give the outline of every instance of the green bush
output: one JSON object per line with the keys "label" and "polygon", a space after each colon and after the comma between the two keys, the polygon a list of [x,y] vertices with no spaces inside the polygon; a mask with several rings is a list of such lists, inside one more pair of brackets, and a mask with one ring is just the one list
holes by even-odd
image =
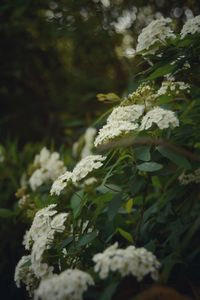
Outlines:
{"label": "green bush", "polygon": [[20,216],[30,222],[30,228],[24,238],[24,244],[27,252],[16,267],[15,278],[18,286],[21,280],[29,291],[30,295],[35,294],[36,299],[81,299],[84,291],[83,299],[131,299],[146,288],[153,285],[153,281],[175,287],[179,291],[193,295],[197,290],[200,279],[199,274],[200,250],[198,237],[200,228],[199,177],[200,150],[199,139],[200,114],[199,65],[199,39],[200,17],[198,16],[186,23],[180,33],[175,34],[171,28],[171,21],[167,19],[156,20],[143,30],[137,41],[136,55],[141,56],[147,66],[143,73],[137,74],[138,88],[127,96],[121,97],[112,93],[98,95],[99,99],[113,103],[113,107],[94,124],[100,130],[95,138],[95,128],[88,128],[86,132],[73,147],[73,151],[62,148],[60,154],[43,148],[28,167],[18,192]]}

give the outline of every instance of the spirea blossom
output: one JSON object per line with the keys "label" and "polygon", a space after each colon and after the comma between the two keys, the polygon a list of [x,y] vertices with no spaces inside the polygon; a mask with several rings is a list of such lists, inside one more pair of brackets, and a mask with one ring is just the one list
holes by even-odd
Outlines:
{"label": "spirea blossom", "polygon": [[87,290],[89,285],[94,285],[94,282],[92,278],[88,273],[81,271],[77,269],[68,269],[59,275],[55,274],[46,279],[42,280],[38,288],[35,292],[34,296],[34,300],[39,300],[37,299],[44,300],[83,300],[83,293]]}
{"label": "spirea blossom", "polygon": [[124,133],[127,133],[138,128],[138,124],[136,122],[142,115],[144,111],[144,105],[140,105],[134,104],[135,105],[121,106],[115,108],[109,116],[107,120],[107,124],[102,127],[99,131],[97,136],[94,142],[95,147],[104,143],[105,143],[111,139],[112,139],[119,136]]}
{"label": "spirea blossom", "polygon": [[39,237],[38,239],[33,245],[31,253],[31,267],[35,276],[38,278],[42,278],[48,276],[52,274],[54,268],[53,267],[48,265],[48,263],[44,262],[44,254],[46,250],[50,248],[51,241],[48,240],[48,236],[46,235]]}
{"label": "spirea blossom", "polygon": [[161,129],[165,129],[170,127],[173,128],[179,126],[179,121],[174,112],[173,111],[164,109],[159,107],[155,107],[155,108],[149,111],[143,118],[141,123],[140,130],[147,130],[150,128],[155,124]]}
{"label": "spirea blossom", "polygon": [[82,159],[83,158],[87,156],[92,155],[92,150],[94,146],[94,142],[95,136],[97,132],[96,128],[90,127],[88,128],[87,128],[84,134],[73,144],[72,149],[72,153],[74,157],[78,157],[79,155]]}
{"label": "spirea blossom", "polygon": [[158,276],[158,271],[160,264],[156,258],[152,253],[148,251],[144,248],[137,248],[134,246],[130,246],[124,249],[118,248],[118,242],[108,248],[102,253],[95,254],[92,260],[96,263],[94,268],[95,272],[98,272],[100,278],[103,279],[107,278],[110,272],[119,272],[122,278],[128,275],[132,275],[137,278],[138,281],[141,281],[145,276],[149,274],[153,280],[156,280]]}
{"label": "spirea blossom", "polygon": [[94,143],[95,147],[96,147],[109,141],[110,140],[119,136],[122,134],[127,133],[138,128],[138,124],[125,121],[117,121],[115,122],[109,123],[105,125],[99,130],[98,135],[95,140]]}
{"label": "spirea blossom", "polygon": [[96,169],[98,169],[103,165],[103,161],[107,158],[105,156],[99,155],[90,155],[80,160],[82,161],[78,162],[73,171],[74,176],[75,174],[76,181],[79,181],[86,177],[89,173]]}
{"label": "spirea blossom", "polygon": [[170,18],[160,18],[160,19],[152,21],[148,26],[144,28],[138,38],[138,43],[136,48],[136,52],[143,52],[143,54],[155,54],[155,53],[159,48],[160,44],[164,42],[168,39],[171,38],[175,38],[175,35],[169,25],[172,21]]}
{"label": "spirea blossom", "polygon": [[64,223],[67,221],[68,213],[58,213],[54,209],[56,205],[52,204],[47,207],[42,209],[37,212],[35,216],[32,224],[30,230],[26,232],[24,239],[24,244],[26,249],[31,251],[31,267],[34,273],[37,278],[41,278],[48,275],[52,273],[53,268],[43,261],[44,259],[44,255],[45,251],[49,249],[54,241],[54,237],[56,233],[60,233],[64,231],[65,227]]}
{"label": "spirea blossom", "polygon": [[200,183],[200,168],[197,169],[192,173],[187,174],[183,173],[180,175],[178,179],[179,179],[179,180],[182,185],[186,185],[192,183]]}
{"label": "spirea blossom", "polygon": [[164,95],[170,96],[171,95],[178,95],[184,92],[190,92],[190,85],[184,82],[171,80],[166,80],[164,81],[163,81],[161,86],[159,90],[157,92],[157,97]]}
{"label": "spirea blossom", "polygon": [[24,239],[24,243],[26,250],[30,250],[32,243],[36,242],[40,237],[45,237],[46,235],[49,239],[53,237],[56,232],[61,232],[65,229],[64,224],[68,216],[68,213],[59,213],[58,215],[56,210],[52,209],[56,207],[56,204],[52,204],[42,209],[37,212],[35,216],[32,224],[30,229],[26,233]]}
{"label": "spirea blossom", "polygon": [[122,103],[126,105],[129,103],[140,104],[144,105],[144,107],[149,109],[150,108],[152,107],[155,101],[155,98],[156,96],[154,88],[148,84],[145,84],[143,83],[132,93],[128,95]]}
{"label": "spirea blossom", "polygon": [[32,224],[29,230],[29,231],[26,232],[24,239],[24,244],[26,249],[29,250],[30,250],[32,243],[42,236],[44,236],[48,235],[48,234],[51,229],[50,224],[51,224],[51,220],[54,215],[57,214],[57,211],[53,209],[56,207],[56,204],[53,204],[40,210],[36,213]]}
{"label": "spirea blossom", "polygon": [[83,148],[81,152],[81,158],[83,158],[87,156],[92,155],[92,149],[94,145],[94,141],[96,133],[96,129],[92,127],[88,127],[84,135],[84,143],[85,143]]}
{"label": "spirea blossom", "polygon": [[137,121],[144,111],[144,105],[130,105],[128,106],[121,106],[114,108],[112,112],[109,116],[107,120],[107,123],[110,123],[120,121],[133,122]]}
{"label": "spirea blossom", "polygon": [[66,187],[69,181],[71,181],[75,184],[83,179],[90,173],[94,170],[98,169],[103,165],[103,161],[107,158],[105,156],[99,155],[90,155],[85,157],[79,162],[77,164],[73,170],[72,172],[68,172],[68,171],[56,179],[53,184],[50,192],[52,196],[53,194],[60,195],[61,191]]}
{"label": "spirea blossom", "polygon": [[35,276],[31,267],[31,259],[30,255],[26,255],[28,256],[23,256],[17,264],[15,270],[15,272],[14,279],[18,288],[20,287],[20,282],[24,283],[26,286],[26,290],[30,293],[33,287],[35,287],[37,280]]}
{"label": "spirea blossom", "polygon": [[60,158],[59,153],[55,152],[51,153],[45,146],[35,158],[34,161],[34,165],[36,169],[32,174],[29,180],[30,188],[34,191],[40,186],[46,182],[55,180],[57,177],[66,171],[66,167],[65,167],[63,162],[58,158]]}
{"label": "spirea blossom", "polygon": [[195,17],[187,20],[183,27],[181,31],[181,38],[183,38],[189,34],[191,34],[200,33],[200,15],[199,15]]}
{"label": "spirea blossom", "polygon": [[69,181],[70,181],[75,184],[77,182],[76,179],[75,174],[74,176],[73,172],[66,171],[63,175],[60,176],[54,181],[52,186],[50,192],[51,195],[55,194],[56,195],[60,195],[61,191],[66,187]]}

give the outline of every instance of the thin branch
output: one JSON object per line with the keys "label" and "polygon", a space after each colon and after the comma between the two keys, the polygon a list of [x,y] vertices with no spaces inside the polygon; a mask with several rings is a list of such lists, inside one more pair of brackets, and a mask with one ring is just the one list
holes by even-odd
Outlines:
{"label": "thin branch", "polygon": [[118,147],[118,148],[122,148],[130,146],[152,145],[158,146],[160,145],[164,146],[173,151],[190,159],[191,160],[200,162],[200,155],[198,155],[180,146],[178,146],[170,142],[163,139],[159,138],[139,137],[132,137],[128,136],[130,137],[125,137],[119,140],[112,141],[102,145],[97,148],[97,152],[103,152],[103,151]]}

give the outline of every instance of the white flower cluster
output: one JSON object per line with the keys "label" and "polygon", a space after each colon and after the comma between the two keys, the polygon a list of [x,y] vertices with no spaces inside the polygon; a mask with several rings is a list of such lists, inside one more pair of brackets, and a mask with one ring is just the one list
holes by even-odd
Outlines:
{"label": "white flower cluster", "polygon": [[92,150],[94,146],[94,141],[96,133],[96,129],[92,127],[88,127],[90,128],[87,128],[83,136],[82,135],[80,139],[73,144],[72,149],[72,153],[74,157],[78,157],[80,155],[81,158],[83,158],[89,155],[92,155]]}
{"label": "white flower cluster", "polygon": [[133,93],[129,94],[127,98],[122,102],[125,104],[131,103],[138,104],[142,104],[148,109],[152,107],[155,101],[156,96],[155,91],[153,87],[147,84],[141,84]]}
{"label": "white flower cluster", "polygon": [[51,195],[56,194],[56,195],[60,195],[61,191],[65,188],[70,180],[71,180],[73,184],[75,184],[80,181],[84,178],[91,172],[96,169],[98,169],[103,165],[103,161],[107,158],[105,156],[99,155],[90,155],[85,157],[79,162],[77,164],[73,170],[72,172],[66,172],[55,180],[50,191]]}
{"label": "white flower cluster", "polygon": [[166,80],[162,82],[162,86],[160,88],[157,92],[157,97],[164,95],[168,95],[169,96],[174,94],[177,95],[182,94],[180,93],[185,92],[189,93],[190,91],[190,85],[184,82],[178,81],[168,80]]}
{"label": "white flower cluster", "polygon": [[161,129],[165,129],[169,127],[174,128],[178,126],[179,126],[179,121],[174,112],[173,111],[164,109],[159,107],[155,107],[155,108],[149,111],[143,118],[141,123],[140,130],[147,130],[152,127],[153,124],[155,124]]}
{"label": "white flower cluster", "polygon": [[55,209],[56,204],[53,204],[38,211],[35,216],[31,228],[25,234],[23,243],[26,250],[31,250],[30,259],[31,257],[31,269],[34,274],[37,278],[41,278],[48,275],[52,273],[53,267],[48,266],[48,264],[43,262],[44,252],[50,248],[53,242],[55,234],[63,232],[65,228],[64,224],[68,216],[68,213],[59,213],[59,215]]}
{"label": "white flower cluster", "polygon": [[135,248],[134,246],[130,246],[124,249],[118,248],[118,243],[115,244],[107,248],[103,253],[99,253],[93,256],[93,260],[95,263],[95,268],[94,266],[95,271],[99,273],[99,277],[102,279],[108,278],[109,272],[119,272],[123,278],[128,275],[132,275],[136,277],[138,281],[141,281],[146,275],[150,274],[153,280],[156,280],[158,276],[158,271],[160,264],[156,258],[152,253],[148,251],[144,248]]}
{"label": "white flower cluster", "polygon": [[200,183],[200,168],[199,168],[195,170],[194,173],[187,174],[183,173],[178,177],[180,178],[178,178],[180,182],[182,185],[186,185],[192,183]]}
{"label": "white flower cluster", "polygon": [[81,154],[81,158],[83,158],[87,156],[92,155],[92,149],[94,145],[94,141],[96,133],[96,129],[92,127],[88,127],[84,135],[84,140],[85,144],[82,150]]}
{"label": "white flower cluster", "polygon": [[66,171],[66,167],[65,167],[63,162],[58,158],[60,158],[59,153],[55,152],[51,153],[48,149],[44,147],[41,151],[40,154],[36,155],[36,156],[34,160],[34,165],[38,168],[34,171],[29,180],[30,188],[34,191],[40,186],[46,182],[55,180],[57,177]]}
{"label": "white flower cluster", "polygon": [[55,274],[48,278],[42,280],[38,288],[35,292],[34,296],[34,300],[39,300],[37,299],[44,300],[83,300],[83,293],[87,290],[89,285],[94,285],[94,282],[92,278],[88,273],[81,271],[77,269],[68,269],[59,275]]}
{"label": "white flower cluster", "polygon": [[110,115],[107,120],[107,124],[102,127],[99,131],[97,136],[94,142],[95,147],[96,147],[101,144],[105,143],[111,139],[112,139],[119,136],[123,133],[127,133],[138,128],[138,124],[136,123],[135,123],[142,115],[144,111],[144,105],[132,105],[128,106],[120,106],[114,109]]}
{"label": "white flower cluster", "polygon": [[31,256],[29,255],[27,256],[23,256],[20,260],[16,266],[15,271],[14,279],[18,288],[20,287],[20,282],[23,282],[26,286],[26,290],[30,292],[28,293],[31,293],[31,291],[35,285],[36,281],[37,281],[35,276],[31,267]]}
{"label": "white flower cluster", "polygon": [[[110,116],[109,116],[107,120],[107,124],[100,129],[98,134],[94,142],[94,144],[96,147],[107,142],[112,139],[121,135],[121,134],[125,134],[131,131],[135,130],[140,131],[147,130],[152,127],[153,124],[155,124],[161,129],[165,129],[169,127],[174,128],[179,126],[179,121],[174,112],[173,111],[164,109],[159,107],[155,107],[147,112],[143,117],[145,106],[141,105],[134,104],[129,106],[120,106],[114,109]],[[129,98],[134,96],[133,94]],[[149,104],[148,108],[151,106]],[[141,120],[141,125],[139,124]]]}
{"label": "white flower cluster", "polygon": [[181,31],[181,37],[182,39],[189,34],[191,34],[200,33],[200,15],[199,15],[195,17],[187,20],[183,27]]}
{"label": "white flower cluster", "polygon": [[132,105],[130,106],[120,106],[115,108],[109,116],[107,120],[107,123],[110,123],[120,121],[133,122],[137,121],[144,111],[144,106],[142,105]]}
{"label": "white flower cluster", "polygon": [[172,21],[170,18],[160,18],[160,19],[152,21],[148,26],[144,28],[138,38],[138,43],[136,48],[136,52],[143,52],[144,56],[146,54],[155,54],[158,49],[159,49],[160,45],[170,38],[175,38],[175,35],[169,25]]}
{"label": "white flower cluster", "polygon": [[112,23],[117,33],[120,33],[125,34],[126,32],[131,26],[136,19],[136,7],[132,7],[132,9],[125,9],[122,11],[122,15],[118,17],[117,22],[114,22]]}

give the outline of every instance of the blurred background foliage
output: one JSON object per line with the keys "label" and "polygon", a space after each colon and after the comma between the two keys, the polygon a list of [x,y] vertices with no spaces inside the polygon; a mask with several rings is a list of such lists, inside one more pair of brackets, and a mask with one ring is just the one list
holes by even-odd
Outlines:
{"label": "blurred background foliage", "polygon": [[192,14],[199,14],[199,0],[169,1],[159,0],[155,1],[101,0],[81,0],[77,1],[71,0],[52,1],[26,0],[1,0],[0,11],[1,23],[0,27],[1,41],[1,84],[0,88],[1,110],[0,132],[2,142],[6,137],[17,138],[22,145],[28,141],[55,140],[60,143],[66,141],[66,132],[68,137],[68,143],[72,132],[75,139],[79,134],[79,130],[75,130],[86,126],[106,108],[96,101],[96,94],[100,92],[110,92],[121,93],[127,90],[134,90],[134,75],[142,66],[132,61],[132,53],[138,32],[154,18],[161,14],[165,16],[171,16],[180,21]]}
{"label": "blurred background foliage", "polygon": [[[139,60],[133,60],[134,50],[138,33],[155,18],[161,15],[174,18],[176,27],[180,26],[185,19],[200,13],[200,0],[155,0],[149,1],[135,0],[62,0],[58,1],[36,0],[2,0],[0,6],[0,26],[1,46],[0,63],[1,67],[0,92],[1,105],[0,116],[0,142],[3,146],[2,151],[6,153],[4,162],[0,162],[0,206],[6,210],[1,210],[0,226],[1,230],[0,236],[1,242],[0,255],[5,259],[0,263],[1,283],[1,293],[6,295],[5,299],[26,299],[22,290],[16,290],[13,280],[14,269],[22,250],[21,242],[25,226],[18,224],[18,215],[9,218],[9,213],[6,209],[16,207],[15,193],[19,184],[19,178],[40,147],[39,143],[62,145],[71,145],[80,135],[107,107],[96,100],[96,94],[101,93],[113,92],[120,94],[132,92],[138,84],[134,76],[145,67]],[[13,240],[9,239],[12,232]]]}

